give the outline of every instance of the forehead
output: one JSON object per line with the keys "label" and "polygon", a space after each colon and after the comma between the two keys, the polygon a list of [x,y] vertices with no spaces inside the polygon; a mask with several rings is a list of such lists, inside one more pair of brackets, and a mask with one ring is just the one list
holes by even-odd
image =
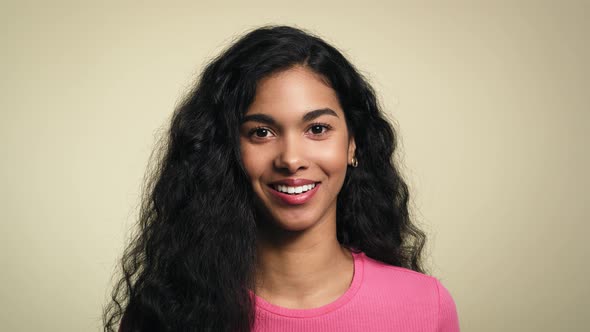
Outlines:
{"label": "forehead", "polygon": [[246,114],[262,113],[270,115],[276,118],[289,118],[290,116],[297,117],[311,110],[326,108],[330,108],[336,112],[343,118],[343,113],[335,91],[323,80],[321,76],[315,73],[309,69],[301,66],[297,66],[287,70],[276,73],[262,79],[258,83],[255,97],[253,102],[248,109]]}

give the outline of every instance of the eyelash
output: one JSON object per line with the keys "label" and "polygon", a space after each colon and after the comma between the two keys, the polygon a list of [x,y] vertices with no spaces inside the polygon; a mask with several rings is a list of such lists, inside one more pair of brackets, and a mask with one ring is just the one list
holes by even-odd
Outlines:
{"label": "eyelash", "polygon": [[320,134],[312,134],[315,135],[322,135],[327,134],[325,133],[333,128],[328,124],[326,123],[321,123],[317,122],[319,123],[312,123],[309,128],[308,131],[315,127],[320,127],[325,128],[325,131]]}
{"label": "eyelash", "polygon": [[[326,130],[322,133],[318,134],[311,134],[314,136],[320,136],[325,135],[327,131],[331,130],[332,128],[333,127],[329,125],[330,124],[317,122],[318,123],[312,123],[309,127],[307,131],[308,131],[315,127],[321,127],[325,129]],[[256,131],[263,129],[272,132],[268,127],[260,126],[256,126],[258,127],[253,128],[248,132],[248,136],[253,138]],[[265,138],[263,137],[257,137],[260,138]]]}

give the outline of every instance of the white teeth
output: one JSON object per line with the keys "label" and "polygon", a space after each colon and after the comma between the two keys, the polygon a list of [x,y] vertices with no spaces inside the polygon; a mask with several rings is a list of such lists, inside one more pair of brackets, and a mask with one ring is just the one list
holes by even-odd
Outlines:
{"label": "white teeth", "polygon": [[314,188],[316,184],[308,184],[302,186],[292,187],[284,185],[275,185],[274,187],[277,191],[290,194],[299,194],[310,190]]}

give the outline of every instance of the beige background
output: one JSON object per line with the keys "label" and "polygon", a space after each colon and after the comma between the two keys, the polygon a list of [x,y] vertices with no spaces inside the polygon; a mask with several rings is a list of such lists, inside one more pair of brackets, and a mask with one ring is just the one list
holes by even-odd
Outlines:
{"label": "beige background", "polygon": [[432,273],[443,281],[455,298],[463,331],[586,331],[590,323],[589,248],[589,169],[590,89],[589,2],[434,2],[409,5],[390,1],[292,1],[289,5],[274,1],[245,1],[238,4],[197,0],[183,2],[117,2],[3,1],[0,10],[1,58],[0,175],[0,325],[3,331],[99,331],[101,307],[110,289],[112,272],[135,217],[142,176],[156,136],[166,125],[172,110],[205,62],[243,31],[265,23],[294,24],[316,32],[338,47],[371,79],[389,115],[396,120],[402,139],[401,155],[414,195],[415,214],[430,236],[428,262]]}

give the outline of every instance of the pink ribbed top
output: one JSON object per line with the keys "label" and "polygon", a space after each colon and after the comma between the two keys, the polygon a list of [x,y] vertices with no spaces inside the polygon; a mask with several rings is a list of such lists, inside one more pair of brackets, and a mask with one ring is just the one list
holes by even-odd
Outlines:
{"label": "pink ribbed top", "polygon": [[354,263],[354,275],[349,289],[335,301],[320,307],[309,309],[289,309],[272,304],[256,295],[256,318],[254,332],[279,331],[356,331],[370,332],[385,331],[424,331],[453,332],[460,331],[455,304],[450,294],[437,279],[426,275],[403,268],[391,266],[367,257],[364,253],[353,253]]}

